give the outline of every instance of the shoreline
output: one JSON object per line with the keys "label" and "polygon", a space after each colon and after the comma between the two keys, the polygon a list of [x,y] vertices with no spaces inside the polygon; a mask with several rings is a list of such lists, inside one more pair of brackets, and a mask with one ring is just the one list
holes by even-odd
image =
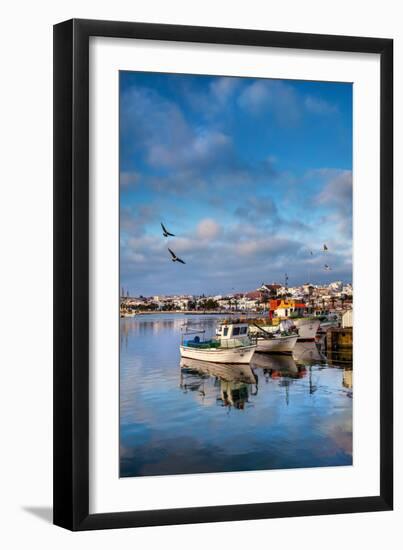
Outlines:
{"label": "shoreline", "polygon": [[214,310],[210,311],[206,310],[206,311],[183,310],[161,311],[148,311],[136,312],[135,315],[124,315],[120,318],[129,317],[135,317],[141,315],[165,314],[174,314],[195,315],[238,315],[243,312],[235,311],[216,311]]}

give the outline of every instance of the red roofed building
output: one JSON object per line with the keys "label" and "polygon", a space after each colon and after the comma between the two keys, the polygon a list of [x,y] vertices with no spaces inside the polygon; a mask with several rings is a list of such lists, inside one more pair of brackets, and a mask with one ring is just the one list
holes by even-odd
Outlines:
{"label": "red roofed building", "polygon": [[260,300],[262,296],[262,294],[260,291],[256,290],[257,291],[252,291],[245,293],[245,296],[250,299]]}

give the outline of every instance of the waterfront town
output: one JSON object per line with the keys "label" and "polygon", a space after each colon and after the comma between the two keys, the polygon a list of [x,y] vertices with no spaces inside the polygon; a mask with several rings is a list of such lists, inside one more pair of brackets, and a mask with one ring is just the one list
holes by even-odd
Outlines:
{"label": "waterfront town", "polygon": [[334,281],[327,285],[316,285],[308,283],[294,287],[290,287],[276,283],[266,283],[254,290],[214,295],[174,295],[132,296],[128,289],[121,288],[120,307],[121,316],[151,312],[161,312],[228,313],[234,312],[243,313],[253,313],[269,315],[271,311],[279,316],[287,317],[292,314],[327,314],[332,311],[341,313],[352,309],[353,289],[351,284],[345,284],[341,281]]}

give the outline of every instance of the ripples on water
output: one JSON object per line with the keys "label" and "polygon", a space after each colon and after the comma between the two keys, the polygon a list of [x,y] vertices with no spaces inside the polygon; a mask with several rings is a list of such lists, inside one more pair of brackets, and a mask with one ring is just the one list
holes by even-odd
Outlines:
{"label": "ripples on water", "polygon": [[120,394],[120,473],[121,477],[136,476],[348,465],[352,465],[352,366],[350,357],[326,358],[314,343],[297,343],[293,357],[255,353],[251,364],[230,366],[187,360],[181,364],[179,348],[182,323],[202,325],[207,336],[214,333],[218,316],[194,316],[155,314],[121,319]]}

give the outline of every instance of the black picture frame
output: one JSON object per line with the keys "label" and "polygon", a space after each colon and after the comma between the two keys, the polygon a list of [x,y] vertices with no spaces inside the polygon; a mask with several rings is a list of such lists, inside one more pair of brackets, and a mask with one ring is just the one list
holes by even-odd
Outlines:
{"label": "black picture frame", "polygon": [[[391,510],[393,506],[393,335],[392,331],[393,285],[393,39],[319,35],[282,32],[72,19],[54,26],[54,524],[72,530],[84,530],[224,521]],[[381,244],[380,273],[380,345],[381,350],[380,363],[380,490],[378,495],[349,498],[217,506],[94,514],[89,513],[89,227],[89,40],[92,36],[287,48],[381,54],[380,184]]]}

